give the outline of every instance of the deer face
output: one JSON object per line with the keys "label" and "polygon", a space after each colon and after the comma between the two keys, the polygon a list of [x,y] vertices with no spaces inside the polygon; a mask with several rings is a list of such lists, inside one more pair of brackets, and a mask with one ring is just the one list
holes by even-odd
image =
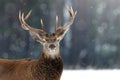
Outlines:
{"label": "deer face", "polygon": [[54,33],[52,34],[46,34],[43,39],[43,42],[40,44],[42,44],[44,49],[46,49],[44,50],[48,52],[52,52],[52,53],[58,50],[59,48],[59,44],[60,40],[56,34]]}
{"label": "deer face", "polygon": [[73,9],[72,8],[72,7],[67,6],[67,9],[70,15],[70,20],[69,18],[68,24],[67,22],[64,26],[60,27],[57,27],[58,19],[57,15],[56,18],[55,30],[54,33],[50,34],[49,35],[46,31],[45,33],[43,21],[41,20],[42,29],[37,29],[30,26],[26,23],[26,21],[30,15],[31,14],[31,10],[26,16],[23,15],[25,14],[20,11],[19,14],[19,19],[23,29],[28,30],[33,39],[34,39],[39,42],[43,45],[43,49],[49,53],[49,52],[53,52],[57,50],[59,50],[59,42],[61,41],[68,30],[70,26],[73,22],[77,12],[74,13]]}
{"label": "deer face", "polygon": [[49,34],[42,32],[44,33],[38,32],[40,33],[36,33],[30,32],[30,34],[33,38],[34,39],[42,44],[44,49],[47,51],[52,52],[56,50],[58,50],[60,41],[64,38],[65,33],[66,32],[61,29],[63,28],[58,28],[56,31],[56,33]]}

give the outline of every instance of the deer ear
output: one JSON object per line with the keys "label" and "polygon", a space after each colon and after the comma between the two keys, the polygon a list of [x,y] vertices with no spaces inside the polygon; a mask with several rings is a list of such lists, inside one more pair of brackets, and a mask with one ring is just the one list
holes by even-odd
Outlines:
{"label": "deer ear", "polygon": [[44,39],[43,41],[43,36],[38,33],[31,31],[29,31],[30,34],[32,38],[38,42],[43,43]]}

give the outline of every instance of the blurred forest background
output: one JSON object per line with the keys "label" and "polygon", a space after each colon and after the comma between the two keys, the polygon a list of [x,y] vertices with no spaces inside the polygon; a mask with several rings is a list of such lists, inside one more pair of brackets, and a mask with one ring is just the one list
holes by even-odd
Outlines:
{"label": "blurred forest background", "polygon": [[81,69],[79,68],[86,69],[90,68],[99,69],[103,69],[108,68],[106,69],[120,68],[120,0],[0,0],[0,58],[11,59],[32,58],[37,59],[35,58],[39,58],[42,48],[41,44],[40,44],[32,39],[27,31],[23,30],[18,19],[18,13],[20,9],[26,13],[30,10],[32,10],[32,14],[28,20],[28,24],[32,26],[35,26],[35,28],[41,28],[40,21],[41,17],[42,18],[45,24],[47,32],[52,32],[54,28],[55,16],[58,15],[59,17],[59,26],[64,24],[64,23],[68,21],[69,17],[68,13],[66,11],[65,5],[67,4],[72,6],[74,10],[78,12],[76,16],[75,20],[69,31],[65,37],[64,40],[62,40],[60,48],[61,48],[61,55],[63,59],[64,63],[64,68],[69,69]]}

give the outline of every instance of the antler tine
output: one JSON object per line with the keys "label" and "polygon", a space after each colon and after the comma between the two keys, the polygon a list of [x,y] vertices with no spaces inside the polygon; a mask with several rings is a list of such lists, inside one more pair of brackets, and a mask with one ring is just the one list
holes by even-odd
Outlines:
{"label": "antler tine", "polygon": [[37,33],[40,32],[44,32],[40,29],[37,29],[33,28],[27,24],[25,20],[27,20],[29,17],[32,11],[30,10],[26,16],[24,18],[24,13],[21,12],[23,11],[19,11],[19,19],[23,29],[32,31]]}
{"label": "antler tine", "polygon": [[[22,13],[21,17],[22,15],[21,19],[22,23],[22,27],[26,30],[31,30],[32,28],[25,22],[24,13]],[[27,17],[26,18],[27,20]]]}
{"label": "antler tine", "polygon": [[55,27],[55,33],[58,25],[58,16],[56,16]]}
{"label": "antler tine", "polygon": [[25,17],[25,20],[27,20],[31,14],[32,10],[31,9]]}
{"label": "antler tine", "polygon": [[22,13],[21,9],[19,12],[19,19],[23,29],[28,30],[30,29],[26,27],[25,28],[24,19],[24,13]]}
{"label": "antler tine", "polygon": [[70,19],[69,20],[63,27],[65,30],[68,29],[73,22],[75,17],[77,13],[77,11],[74,12],[72,8],[73,7],[71,7],[67,5],[66,6],[66,7],[70,15]]}
{"label": "antler tine", "polygon": [[42,26],[42,30],[45,31],[45,26],[42,19],[40,21]]}

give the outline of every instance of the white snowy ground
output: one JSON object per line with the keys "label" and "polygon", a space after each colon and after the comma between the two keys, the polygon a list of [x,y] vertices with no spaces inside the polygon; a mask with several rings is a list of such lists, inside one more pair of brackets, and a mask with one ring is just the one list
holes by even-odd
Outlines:
{"label": "white snowy ground", "polygon": [[112,69],[114,70],[64,70],[62,75],[61,80],[120,80],[120,70],[116,70]]}

